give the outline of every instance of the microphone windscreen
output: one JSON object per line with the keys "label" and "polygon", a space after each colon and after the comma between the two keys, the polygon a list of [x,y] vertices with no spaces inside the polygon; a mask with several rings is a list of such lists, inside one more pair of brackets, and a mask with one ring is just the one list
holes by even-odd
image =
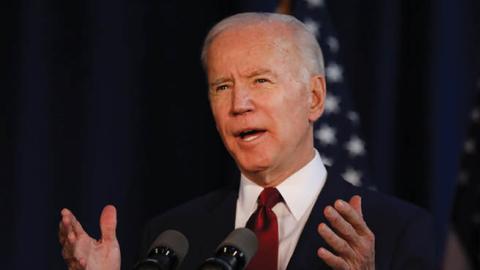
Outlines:
{"label": "microphone windscreen", "polygon": [[149,249],[149,253],[153,249],[159,247],[164,247],[168,248],[172,250],[176,253],[179,264],[182,262],[188,251],[189,245],[188,241],[185,236],[181,233],[175,230],[166,230],[159,235],[151,245]]}
{"label": "microphone windscreen", "polygon": [[249,264],[248,263],[255,254],[258,248],[258,241],[256,236],[254,232],[247,228],[238,228],[231,232],[222,243],[218,246],[217,250],[223,247],[227,246],[231,246],[236,248],[243,252],[245,256],[245,265]]}

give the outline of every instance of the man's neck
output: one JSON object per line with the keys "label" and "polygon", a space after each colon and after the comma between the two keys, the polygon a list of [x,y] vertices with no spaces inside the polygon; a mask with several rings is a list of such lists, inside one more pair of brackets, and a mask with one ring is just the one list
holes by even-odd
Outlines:
{"label": "man's neck", "polygon": [[268,187],[275,187],[279,185],[284,181],[290,176],[308,164],[315,156],[315,150],[316,149],[312,148],[310,154],[305,157],[301,162],[296,163],[296,166],[291,166],[286,169],[283,165],[282,168],[270,168],[266,170],[250,173],[246,172],[242,172],[247,178],[256,183],[256,184],[265,188]]}

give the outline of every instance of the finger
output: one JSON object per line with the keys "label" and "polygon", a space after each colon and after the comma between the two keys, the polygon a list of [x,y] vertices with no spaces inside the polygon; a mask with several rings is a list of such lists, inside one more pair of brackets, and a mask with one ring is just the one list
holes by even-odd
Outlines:
{"label": "finger", "polygon": [[68,217],[64,217],[59,223],[59,228],[58,235],[61,243],[62,243],[68,238],[68,234],[72,232],[73,232],[73,227],[69,218]]}
{"label": "finger", "polygon": [[61,220],[59,223],[59,227],[58,236],[60,244],[63,246],[65,242],[66,238],[66,232],[65,232],[66,230],[63,225],[63,223]]}
{"label": "finger", "polygon": [[351,257],[354,256],[353,251],[349,244],[343,239],[338,236],[335,232],[324,223],[321,223],[318,227],[318,232],[325,241],[339,254],[347,257]]}
{"label": "finger", "polygon": [[[66,253],[66,254],[62,252],[62,256],[64,257],[64,260],[68,267],[68,269],[85,269],[86,264],[84,263],[86,259],[82,258],[77,258],[67,252]],[[83,265],[82,263],[83,261]]]}
{"label": "finger", "polygon": [[64,241],[63,244],[62,254],[66,255],[63,257],[66,258],[73,257],[74,249],[75,251],[75,246],[77,239],[74,232],[70,232]]}
{"label": "finger", "polygon": [[112,205],[108,205],[106,206],[105,206],[101,214],[100,221],[100,227],[103,241],[112,241],[116,240],[116,226],[117,222],[116,211],[115,207]]}
{"label": "finger", "polygon": [[[337,200],[334,205],[336,210],[338,211],[345,221],[349,223],[351,227],[353,227],[357,234],[362,235],[368,234],[370,231],[363,218],[357,211],[357,210],[354,208],[358,206],[357,204],[355,207],[344,201],[342,200]],[[356,203],[358,202],[353,202]]]}
{"label": "finger", "polygon": [[77,260],[72,260],[67,263],[68,267],[68,270],[81,270],[86,268],[80,264]]}
{"label": "finger", "polygon": [[85,259],[84,258],[80,258],[79,261],[79,265],[83,270],[86,266],[86,264],[87,264]]}
{"label": "finger", "polygon": [[73,233],[73,226],[71,225],[71,221],[70,217],[67,217],[65,215],[59,223],[59,231],[58,233],[59,241],[61,245],[65,245],[68,238],[68,236],[72,231]]}
{"label": "finger", "polygon": [[324,211],[324,214],[327,219],[330,223],[332,228],[343,238],[350,243],[355,241],[359,237],[357,233],[350,223],[347,222],[337,210],[331,206],[327,206]]}
{"label": "finger", "polygon": [[79,236],[86,233],[83,229],[82,225],[80,223],[69,209],[65,208],[61,210],[62,217],[62,221],[64,225],[67,230],[73,230],[77,236]]}
{"label": "finger", "polygon": [[63,235],[67,235],[69,231],[69,229],[73,229],[71,225],[71,216],[70,212],[66,209],[62,209],[61,214],[61,219],[59,225],[59,233],[61,233]]}
{"label": "finger", "polygon": [[62,248],[62,256],[67,263],[68,264],[73,258],[72,250],[68,248]]}
{"label": "finger", "polygon": [[323,261],[333,269],[338,270],[344,270],[348,269],[348,264],[340,257],[335,255],[323,247],[318,249],[317,254]]}
{"label": "finger", "polygon": [[68,209],[67,208],[63,208],[61,211],[62,221],[65,225],[70,224],[71,224],[72,217],[74,216],[72,212]]}
{"label": "finger", "polygon": [[83,259],[76,258],[73,254],[72,250],[67,248],[63,248],[62,251],[62,256],[64,259],[64,260],[68,267],[68,269],[84,269],[80,264],[80,260],[82,260]]}
{"label": "finger", "polygon": [[75,233],[74,232],[70,232],[67,237],[68,241],[69,244],[74,245],[77,239],[77,237]]}
{"label": "finger", "polygon": [[359,195],[355,195],[350,199],[349,203],[357,212],[359,215],[363,217],[362,206],[362,199]]}

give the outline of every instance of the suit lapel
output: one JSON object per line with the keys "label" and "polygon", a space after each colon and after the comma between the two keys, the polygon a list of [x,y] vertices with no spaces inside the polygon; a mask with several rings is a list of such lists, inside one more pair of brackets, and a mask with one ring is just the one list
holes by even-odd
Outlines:
{"label": "suit lapel", "polygon": [[[323,210],[327,205],[331,205],[338,199],[349,200],[352,195],[351,188],[341,178],[328,175],[325,185],[319,195],[317,199],[310,215],[301,234],[295,250],[286,269],[291,270],[331,269],[317,256],[317,251],[319,247],[325,247],[331,250],[324,240],[320,237],[316,229],[321,222],[328,223],[323,214]],[[207,232],[208,236],[202,235],[202,244],[201,259],[205,259],[209,256],[213,255],[215,249],[234,228],[235,220],[236,203],[238,195],[238,186],[232,185],[223,192],[215,200],[211,200],[208,208],[210,219],[205,223],[209,228]]]}
{"label": "suit lapel", "polygon": [[[216,248],[234,228],[236,203],[238,195],[238,190],[234,187],[228,189],[217,199],[211,201],[209,213],[210,219],[206,223],[209,228],[202,233],[202,239],[208,240],[203,243],[202,248],[203,249],[202,253],[206,254],[213,255]],[[204,236],[208,233],[207,237]]]}
{"label": "suit lapel", "polygon": [[295,250],[289,262],[287,269],[291,270],[312,269],[330,269],[317,255],[318,248],[325,247],[330,250],[328,245],[326,243],[320,236],[317,231],[318,225],[323,222],[327,224],[328,223],[323,214],[324,208],[328,205],[332,205],[336,199],[348,197],[345,189],[342,189],[342,179],[333,177],[329,175],[325,184],[316,201],[309,218],[306,223],[298,242]]}

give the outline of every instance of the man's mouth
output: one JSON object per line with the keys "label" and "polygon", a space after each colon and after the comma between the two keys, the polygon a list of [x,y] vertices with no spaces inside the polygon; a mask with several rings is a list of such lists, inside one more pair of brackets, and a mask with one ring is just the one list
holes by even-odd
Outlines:
{"label": "man's mouth", "polygon": [[264,132],[265,134],[265,130],[255,129],[250,129],[248,130],[247,130],[240,132],[238,136],[244,141],[247,142],[253,141],[254,140],[261,136]]}

